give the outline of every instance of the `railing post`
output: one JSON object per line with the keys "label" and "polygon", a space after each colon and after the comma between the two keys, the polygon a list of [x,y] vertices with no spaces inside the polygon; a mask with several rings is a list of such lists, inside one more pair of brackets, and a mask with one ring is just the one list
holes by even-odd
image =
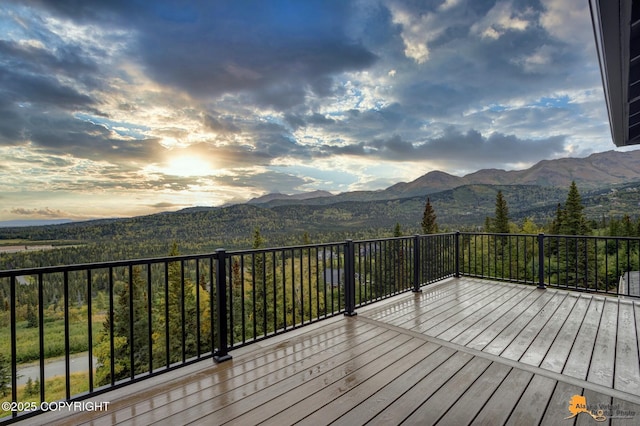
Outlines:
{"label": "railing post", "polygon": [[455,277],[458,278],[460,277],[460,242],[459,244],[460,238],[460,231],[456,231],[455,236]]}
{"label": "railing post", "polygon": [[537,289],[546,289],[544,281],[544,233],[539,233],[537,239],[538,237],[538,284]]}
{"label": "railing post", "polygon": [[420,247],[421,242],[420,235],[416,234],[413,239],[413,260],[414,258],[413,267],[413,287],[412,292],[417,293],[422,292],[420,285],[421,270]]}
{"label": "railing post", "polygon": [[347,238],[345,249],[345,316],[354,316],[358,313],[355,312],[355,252],[353,240]]}
{"label": "railing post", "polygon": [[217,258],[216,269],[216,283],[217,331],[219,342],[219,347],[213,358],[216,363],[220,363],[231,359],[232,357],[228,353],[228,333],[227,310],[226,285],[226,261],[227,257],[225,249],[216,249]]}

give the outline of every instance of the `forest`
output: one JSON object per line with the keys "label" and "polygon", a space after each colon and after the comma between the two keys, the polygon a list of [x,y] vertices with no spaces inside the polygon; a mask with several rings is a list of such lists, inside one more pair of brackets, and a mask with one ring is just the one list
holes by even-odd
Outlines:
{"label": "forest", "polygon": [[[461,269],[465,274],[536,283],[539,267],[536,234],[564,235],[544,242],[544,270],[549,284],[606,291],[614,288],[621,272],[640,269],[638,239],[620,240],[605,237],[640,237],[640,218],[624,214],[616,216],[611,213],[638,202],[634,184],[582,196],[575,185],[558,195],[556,190],[498,186],[469,186],[443,194],[396,200],[317,206],[286,205],[269,208],[248,205],[198,209],[119,220],[104,220],[29,228],[0,229],[3,240],[18,244],[44,242],[72,247],[0,254],[0,270],[132,259],[148,259],[112,267],[92,266],[72,272],[21,276],[12,302],[9,279],[0,277],[0,354],[11,354],[10,312],[14,303],[16,358],[18,364],[91,350],[97,359],[91,379],[87,374],[72,381],[73,394],[174,365],[214,350],[216,331],[214,252],[222,246],[233,253],[227,260],[230,333],[229,344],[239,346],[275,333],[342,312],[345,305],[345,281],[350,274],[355,281],[356,303],[366,303],[410,288],[413,284],[416,234],[441,236],[421,249],[422,283],[452,273],[451,231],[473,216],[475,221],[461,241]],[[21,389],[22,398],[37,400],[43,381],[37,376]],[[356,262],[351,273],[346,271],[345,239],[352,239]],[[7,394],[7,356],[0,356],[0,389]],[[47,379],[47,400],[59,396]],[[572,240],[571,235],[593,236],[593,240]],[[442,208],[442,198],[458,200]],[[472,205],[462,214],[455,206]],[[454,209],[463,217],[457,219],[450,214]]]}

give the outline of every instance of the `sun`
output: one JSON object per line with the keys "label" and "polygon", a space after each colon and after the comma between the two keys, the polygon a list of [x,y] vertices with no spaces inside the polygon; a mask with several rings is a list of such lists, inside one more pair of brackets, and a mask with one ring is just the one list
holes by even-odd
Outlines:
{"label": "sun", "polygon": [[183,177],[205,176],[213,174],[213,170],[210,164],[206,161],[200,158],[191,156],[180,156],[175,158],[169,159],[167,167],[163,170],[166,174]]}

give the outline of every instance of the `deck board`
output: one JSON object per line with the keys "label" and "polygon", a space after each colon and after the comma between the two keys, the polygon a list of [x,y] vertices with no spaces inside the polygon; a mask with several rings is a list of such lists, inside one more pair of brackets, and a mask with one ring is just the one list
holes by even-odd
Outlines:
{"label": "deck board", "polygon": [[556,293],[526,324],[524,319],[519,331],[511,342],[500,355],[505,358],[515,360],[519,360],[530,347],[541,331],[560,307],[566,298],[566,293]]}
{"label": "deck board", "polygon": [[[366,400],[351,408],[331,424],[338,426],[347,426],[367,422],[382,412],[397,399],[399,395],[403,395],[408,392],[418,383],[448,360],[455,354],[454,350],[440,346],[436,351],[430,354],[422,360],[412,366],[409,370],[393,379],[389,383]],[[319,412],[315,412],[313,416],[309,418],[310,421],[317,419],[320,423],[307,423],[310,424],[323,424],[323,413]],[[329,405],[327,411],[333,413]]]}
{"label": "deck board", "polygon": [[554,314],[550,318],[524,353],[519,359],[520,362],[536,366],[540,365],[548,353],[552,345],[556,340],[562,326],[573,310],[577,299],[569,294],[563,301]]}
{"label": "deck board", "polygon": [[596,339],[604,305],[604,299],[595,297],[590,299],[590,304],[584,317],[581,325],[562,372],[565,375],[583,380],[587,377]]}
{"label": "deck board", "polygon": [[640,362],[638,350],[639,346],[635,325],[634,309],[632,304],[626,301],[621,301],[618,305],[618,320],[617,337],[615,356],[615,368],[614,387],[633,394],[640,394]]}
{"label": "deck board", "polygon": [[569,315],[561,326],[560,331],[548,351],[539,367],[555,372],[561,372],[564,368],[569,355],[576,339],[581,326],[590,304],[590,298],[586,297],[581,297],[578,295],[574,306]]}
{"label": "deck board", "polygon": [[533,377],[533,373],[517,369],[512,369],[504,381],[502,385],[498,387],[473,420],[473,424],[487,426],[500,425],[505,424],[509,417],[513,408],[517,404]]}
{"label": "deck board", "polygon": [[542,298],[547,299],[543,296],[547,293],[541,291],[536,292],[532,292],[519,303],[513,307],[480,333],[465,346],[476,349],[481,350],[485,348],[488,345],[514,321],[520,314]]}
{"label": "deck board", "polygon": [[411,424],[477,424],[481,425],[528,424],[593,424],[593,419],[584,412],[570,420],[569,402],[574,395],[584,395],[589,404],[607,405],[638,414],[630,418],[611,418],[611,425],[640,423],[640,367],[639,354],[640,302],[473,279],[453,279],[423,289],[423,293],[405,294],[360,309],[355,317],[337,317],[231,351],[234,359],[217,365],[209,360],[176,370],[126,387],[95,397],[93,401],[111,401],[108,412],[85,412],[72,415],[50,412],[36,417],[37,422],[57,425],[158,424],[300,424],[304,425]]}

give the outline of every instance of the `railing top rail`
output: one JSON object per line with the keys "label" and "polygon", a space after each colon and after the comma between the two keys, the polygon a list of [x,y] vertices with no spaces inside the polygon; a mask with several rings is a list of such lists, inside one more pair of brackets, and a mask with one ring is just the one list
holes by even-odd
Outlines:
{"label": "railing top rail", "polygon": [[416,236],[421,238],[426,237],[444,236],[449,235],[456,235],[458,232],[446,232],[448,233],[426,234],[422,234],[408,235],[397,237],[389,237],[374,239],[359,240],[355,240],[354,243],[359,243],[378,242],[389,241],[400,240],[404,239],[409,240],[415,238]]}
{"label": "railing top rail", "polygon": [[133,259],[101,262],[87,263],[68,265],[47,266],[43,267],[27,268],[4,270],[0,270],[0,278],[3,278],[18,275],[31,275],[56,273],[76,271],[91,269],[103,269],[129,266],[182,261],[187,260],[207,259],[217,257],[217,253],[209,253],[205,254],[197,254],[148,258]]}

